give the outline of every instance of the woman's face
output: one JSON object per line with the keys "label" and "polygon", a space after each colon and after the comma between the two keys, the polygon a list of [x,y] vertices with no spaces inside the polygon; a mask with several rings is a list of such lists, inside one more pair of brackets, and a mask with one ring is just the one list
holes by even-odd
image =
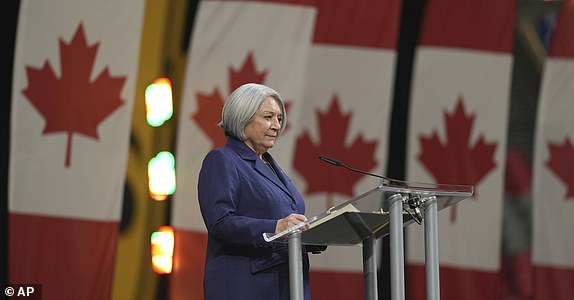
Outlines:
{"label": "woman's face", "polygon": [[273,147],[280,131],[281,121],[283,117],[280,106],[277,103],[273,97],[266,97],[253,117],[244,129],[244,133],[246,137],[244,143],[253,150],[260,156],[268,150]]}

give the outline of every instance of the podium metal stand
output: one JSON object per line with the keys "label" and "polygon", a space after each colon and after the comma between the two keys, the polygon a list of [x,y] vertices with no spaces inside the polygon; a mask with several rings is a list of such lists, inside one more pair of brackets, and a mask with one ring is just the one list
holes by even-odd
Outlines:
{"label": "podium metal stand", "polygon": [[[438,211],[473,196],[473,186],[417,183],[386,179],[377,186],[367,192],[309,219],[305,222],[277,234],[265,233],[264,237],[267,242],[289,242],[289,272],[291,300],[304,300],[301,245],[347,246],[362,245],[363,253],[364,299],[374,300],[378,299],[377,286],[376,239],[390,234],[391,285],[392,300],[401,300],[405,298],[404,274],[404,258],[403,227],[415,222],[425,226],[425,259],[427,299],[440,299],[438,233]],[[307,230],[301,231],[304,226]]]}

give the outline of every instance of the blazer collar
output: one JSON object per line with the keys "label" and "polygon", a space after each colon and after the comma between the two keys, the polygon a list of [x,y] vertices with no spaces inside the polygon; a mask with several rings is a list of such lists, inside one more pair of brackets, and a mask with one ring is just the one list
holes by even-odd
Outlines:
{"label": "blazer collar", "polygon": [[253,168],[259,173],[272,182],[282,190],[290,197],[293,198],[292,194],[287,187],[288,180],[283,172],[275,162],[272,157],[269,153],[265,153],[264,155],[272,165],[277,173],[277,176],[258,156],[258,155],[243,142],[237,139],[233,138],[228,138],[226,145],[236,151],[241,158],[245,160],[249,160],[253,162]]}
{"label": "blazer collar", "polygon": [[237,139],[233,138],[228,138],[226,145],[236,151],[242,159],[250,160],[254,160],[255,162],[258,158],[258,155],[250,148],[243,142]]}

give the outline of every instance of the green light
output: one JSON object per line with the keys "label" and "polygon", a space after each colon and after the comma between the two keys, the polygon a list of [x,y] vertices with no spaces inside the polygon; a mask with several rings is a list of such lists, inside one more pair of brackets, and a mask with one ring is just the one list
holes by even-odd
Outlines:
{"label": "green light", "polygon": [[173,110],[172,89],[170,80],[167,78],[158,78],[146,88],[145,92],[146,114],[146,118],[149,125],[155,127],[161,126],[163,123],[171,118],[173,114]]}

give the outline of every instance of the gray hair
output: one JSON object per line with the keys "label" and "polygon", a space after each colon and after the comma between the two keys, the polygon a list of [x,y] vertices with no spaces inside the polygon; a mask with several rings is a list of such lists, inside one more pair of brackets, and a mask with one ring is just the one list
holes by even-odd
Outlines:
{"label": "gray hair", "polygon": [[246,138],[244,132],[246,126],[256,113],[264,99],[268,97],[274,98],[281,110],[283,117],[280,123],[280,134],[284,129],[287,117],[283,101],[279,94],[273,89],[264,85],[252,83],[247,83],[237,88],[232,94],[228,96],[222,110],[222,120],[218,125],[223,128],[226,135],[244,141]]}

